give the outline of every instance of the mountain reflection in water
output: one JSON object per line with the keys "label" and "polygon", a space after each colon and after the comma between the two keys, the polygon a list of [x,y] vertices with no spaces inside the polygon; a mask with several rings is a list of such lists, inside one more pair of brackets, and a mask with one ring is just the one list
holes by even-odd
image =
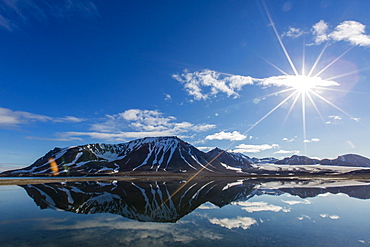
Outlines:
{"label": "mountain reflection in water", "polygon": [[116,214],[132,219],[145,222],[175,222],[207,202],[211,203],[219,207],[239,201],[245,201],[256,195],[280,195],[286,193],[304,198],[313,197],[326,193],[342,193],[355,198],[370,199],[370,182],[346,180],[337,181],[321,180],[283,180],[261,179],[229,179],[219,180],[205,179],[201,180],[195,179],[189,182],[182,180],[145,180],[123,181],[70,182],[29,185],[22,186],[41,209],[49,208],[83,214],[107,213]]}

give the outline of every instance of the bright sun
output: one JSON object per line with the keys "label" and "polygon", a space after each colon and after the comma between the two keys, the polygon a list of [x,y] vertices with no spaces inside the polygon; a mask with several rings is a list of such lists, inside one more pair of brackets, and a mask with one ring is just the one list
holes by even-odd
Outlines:
{"label": "bright sun", "polygon": [[[272,76],[261,81],[261,85],[271,85],[279,87],[285,87],[286,89],[267,95],[268,96],[272,96],[281,93],[290,92],[290,94],[252,125],[245,133],[247,133],[276,110],[290,100],[292,101],[290,108],[284,121],[287,119],[299,99],[301,100],[302,121],[303,141],[305,145],[305,153],[307,153],[306,147],[306,143],[309,142],[306,138],[306,108],[307,102],[310,102],[312,106],[325,124],[325,121],[315,101],[318,100],[322,101],[348,116],[352,119],[357,119],[321,95],[321,91],[326,90],[332,90],[336,91],[336,89],[330,89],[327,87],[338,86],[340,85],[334,79],[354,73],[355,71],[341,75],[337,75],[331,78],[323,79],[319,76],[335,63],[351,49],[351,48],[347,50],[337,57],[318,72],[316,72],[316,68],[324,52],[328,46],[328,42],[324,47],[310,69],[308,73],[306,73],[305,59],[305,52],[303,55],[301,73],[299,73],[284,45],[280,35],[277,30],[269,12],[266,6],[264,6],[272,28],[287,59],[294,74],[289,74],[268,60],[265,60],[276,69],[282,73],[282,75],[276,76]],[[320,92],[316,92],[316,89],[320,89]]]}
{"label": "bright sun", "polygon": [[279,86],[284,86],[289,88],[296,89],[296,92],[306,92],[311,91],[311,89],[319,87],[327,87],[340,85],[337,82],[329,80],[325,80],[320,77],[316,76],[298,75],[281,75],[283,76],[278,76],[272,77],[268,80],[274,81],[272,82],[268,82]]}
{"label": "bright sun", "polygon": [[292,87],[298,91],[302,93],[308,92],[309,91],[317,86],[324,86],[322,85],[323,80],[319,77],[313,77],[301,75],[296,75],[298,76],[294,76],[295,83],[290,86]]}

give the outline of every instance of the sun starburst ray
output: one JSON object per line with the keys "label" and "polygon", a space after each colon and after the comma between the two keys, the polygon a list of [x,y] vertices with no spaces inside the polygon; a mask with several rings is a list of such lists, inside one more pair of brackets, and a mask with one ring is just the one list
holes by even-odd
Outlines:
{"label": "sun starburst ray", "polygon": [[316,77],[318,76],[330,67],[335,63],[347,53],[353,48],[353,46],[351,47],[344,52],[330,63],[326,66],[320,71],[315,75],[313,76]]}
{"label": "sun starburst ray", "polygon": [[336,109],[343,113],[352,119],[354,119],[354,117],[339,107],[335,105],[335,104],[326,99],[319,94],[315,92],[312,90],[310,90],[310,92],[320,99]]}
{"label": "sun starburst ray", "polygon": [[306,45],[305,44],[305,38],[303,42],[302,55],[302,64],[301,75],[305,75],[305,49]]}
{"label": "sun starburst ray", "polygon": [[369,95],[370,93],[366,92],[353,91],[338,89],[331,88],[321,87],[315,87],[315,89],[323,90],[332,91],[347,93],[353,93],[360,94]]}
{"label": "sun starburst ray", "polygon": [[319,55],[311,69],[309,73],[308,74],[309,78],[311,76],[316,67],[325,51],[328,46],[328,42],[327,42],[321,51]]}
{"label": "sun starburst ray", "polygon": [[307,151],[306,142],[305,142],[307,138],[306,129],[306,102],[305,98],[306,92],[302,92],[301,94],[302,106],[302,120],[303,134],[304,144],[305,154],[307,154]]}
{"label": "sun starburst ray", "polygon": [[294,92],[291,94],[282,101],[272,109],[260,119],[255,123],[246,131],[242,134],[246,134],[255,127],[262,121],[277,109],[286,102],[292,97],[293,97],[296,92]]}
{"label": "sun starburst ray", "polygon": [[298,73],[284,45],[281,38],[278,33],[275,25],[269,12],[265,2],[263,1],[264,8],[269,20],[272,27],[276,36],[283,51],[289,63],[295,74],[296,75],[298,75]]}
{"label": "sun starburst ray", "polygon": [[355,74],[361,71],[368,70],[370,69],[370,67],[366,67],[366,68],[356,70],[343,74],[334,76],[326,79],[327,80],[332,80],[347,76]]}
{"label": "sun starburst ray", "polygon": [[277,96],[275,95],[279,94],[295,90],[294,88],[287,88],[289,89],[284,89],[279,91],[264,95],[258,98],[262,98],[261,99],[273,96]]}
{"label": "sun starburst ray", "polygon": [[299,98],[300,94],[300,93],[297,89],[294,93],[296,94],[292,104],[291,105],[287,114],[283,121],[282,126],[284,126],[294,107]]}
{"label": "sun starburst ray", "polygon": [[283,74],[285,75],[289,75],[289,74],[274,64],[268,60],[264,58],[263,59],[273,67]]}
{"label": "sun starburst ray", "polygon": [[324,124],[325,122],[325,120],[318,108],[310,93],[308,93],[307,96],[309,100],[320,117],[323,122]]}

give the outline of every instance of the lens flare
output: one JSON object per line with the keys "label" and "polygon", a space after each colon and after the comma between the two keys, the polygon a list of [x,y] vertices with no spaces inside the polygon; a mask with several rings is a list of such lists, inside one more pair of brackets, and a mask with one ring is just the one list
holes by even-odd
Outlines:
{"label": "lens flare", "polygon": [[53,159],[55,158],[49,158],[48,160],[52,173],[54,176],[59,175],[59,171],[58,166],[55,160]]}

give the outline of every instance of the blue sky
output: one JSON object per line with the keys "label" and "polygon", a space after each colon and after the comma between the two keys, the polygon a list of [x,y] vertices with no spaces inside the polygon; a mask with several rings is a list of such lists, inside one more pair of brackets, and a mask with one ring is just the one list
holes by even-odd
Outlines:
{"label": "blue sky", "polygon": [[284,157],[296,154],[318,157],[335,157],[342,154],[355,153],[369,157],[368,141],[370,137],[370,81],[370,32],[369,1],[268,1],[226,1],[90,1],[79,0],[43,1],[1,0],[0,5],[0,160],[1,166],[13,168],[29,164],[53,148],[92,143],[118,143],[148,136],[176,135],[204,151],[217,147],[243,153],[253,157]]}

